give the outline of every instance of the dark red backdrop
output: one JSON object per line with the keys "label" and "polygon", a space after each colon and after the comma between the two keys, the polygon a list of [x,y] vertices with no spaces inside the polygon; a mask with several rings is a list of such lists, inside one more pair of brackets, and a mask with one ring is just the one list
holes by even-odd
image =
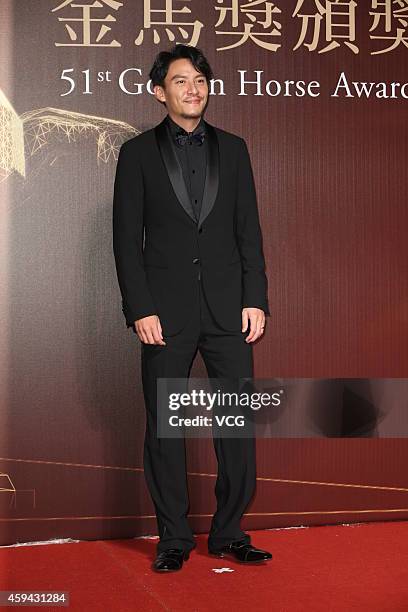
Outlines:
{"label": "dark red backdrop", "polygon": [[[117,84],[118,75],[127,68],[141,69],[124,83],[135,92],[133,82],[145,84],[156,52],[171,45],[164,25],[155,26],[161,42],[154,42],[154,26],[145,27],[142,45],[134,42],[143,26],[143,3],[105,1],[92,15],[113,21],[92,23],[89,44],[83,41],[82,23],[61,21],[80,14],[70,3],[47,0],[2,0],[0,7],[0,137],[1,247],[0,374],[1,380],[0,543],[61,537],[100,538],[156,533],[156,526],[141,467],[144,416],[139,367],[140,346],[136,337],[124,327],[112,253],[111,216],[113,181],[118,148],[123,141],[161,121],[164,111],[144,87],[142,95],[126,95]],[[360,3],[350,24],[355,26],[354,52],[341,38],[325,39],[329,14],[323,14],[319,42],[314,50],[298,44],[302,22],[311,26],[316,4],[308,1],[294,17],[296,1],[275,3],[282,12],[271,15],[279,24],[267,26],[267,14],[254,12],[253,37],[229,50],[216,49],[239,41],[236,33],[252,22],[240,1],[239,24],[234,28],[228,10],[223,24],[213,3],[173,2],[175,10],[187,5],[191,13],[174,14],[174,21],[203,23],[197,42],[212,64],[216,78],[224,79],[224,96],[216,84],[205,118],[212,124],[244,136],[250,149],[256,181],[270,288],[271,314],[264,339],[255,346],[256,377],[362,378],[403,377],[407,375],[407,177],[406,98],[346,97],[332,97],[342,71],[349,82],[403,82],[408,68],[408,49],[401,43],[386,53],[372,54],[393,42],[370,38],[370,2]],[[271,439],[258,441],[258,490],[244,523],[246,528],[388,519],[408,517],[406,473],[408,450],[405,439]],[[215,461],[210,440],[188,440],[192,524],[197,531],[207,530],[214,507]],[[320,96],[268,96],[264,85],[269,80],[319,81]],[[261,71],[262,96],[251,85],[240,95],[240,69],[250,81]],[[193,27],[180,28],[166,24],[178,42],[190,42]],[[65,97],[70,82],[60,78],[63,71],[77,83],[74,91]],[[101,25],[112,27],[93,47]],[[111,72],[111,82],[97,81],[97,73]],[[192,369],[195,376],[205,373],[199,358]],[[280,44],[276,51],[263,48],[259,41]],[[382,36],[395,36],[398,23],[393,17],[391,31]],[[332,41],[340,45],[320,53]],[[268,2],[255,7],[265,11]],[[163,24],[164,14],[154,16]],[[108,46],[115,39],[121,46]]]}

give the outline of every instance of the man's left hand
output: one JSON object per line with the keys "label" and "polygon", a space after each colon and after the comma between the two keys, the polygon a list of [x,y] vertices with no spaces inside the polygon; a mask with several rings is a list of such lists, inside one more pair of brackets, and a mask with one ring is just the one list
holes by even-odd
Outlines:
{"label": "man's left hand", "polygon": [[245,340],[248,343],[253,342],[257,339],[264,333],[265,323],[265,314],[262,309],[256,308],[247,307],[242,309],[242,332],[246,332],[248,328],[248,324],[250,324],[250,332]]}

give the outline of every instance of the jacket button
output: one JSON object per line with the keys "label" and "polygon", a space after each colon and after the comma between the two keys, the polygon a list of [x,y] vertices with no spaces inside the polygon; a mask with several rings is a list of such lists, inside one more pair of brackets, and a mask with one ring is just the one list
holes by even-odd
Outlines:
{"label": "jacket button", "polygon": [[193,264],[198,264],[200,262],[199,258],[194,258],[192,261]]}

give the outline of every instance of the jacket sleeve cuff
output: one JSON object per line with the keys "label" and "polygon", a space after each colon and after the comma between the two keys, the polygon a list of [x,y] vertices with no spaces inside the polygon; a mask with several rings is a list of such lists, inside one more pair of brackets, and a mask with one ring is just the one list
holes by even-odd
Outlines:
{"label": "jacket sleeve cuff", "polygon": [[241,307],[244,308],[257,308],[263,310],[263,311],[265,314],[265,316],[270,316],[270,312],[269,307],[267,304],[261,304],[252,303],[248,304],[245,304]]}
{"label": "jacket sleeve cuff", "polygon": [[122,306],[122,311],[124,315],[126,322],[126,328],[134,327],[135,321],[148,316],[157,315],[157,312],[153,309],[146,309],[142,311],[134,311],[132,312]]}

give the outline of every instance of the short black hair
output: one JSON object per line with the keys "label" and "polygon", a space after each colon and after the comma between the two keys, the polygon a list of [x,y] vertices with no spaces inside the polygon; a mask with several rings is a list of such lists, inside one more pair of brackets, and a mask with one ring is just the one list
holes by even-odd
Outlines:
{"label": "short black hair", "polygon": [[163,87],[165,78],[169,67],[172,62],[178,59],[189,59],[197,71],[202,73],[206,78],[208,84],[213,77],[213,73],[209,63],[203,53],[199,48],[193,46],[181,44],[177,44],[168,51],[161,51],[156,57],[153,65],[149,73],[149,76],[152,82],[153,87],[157,85]]}

